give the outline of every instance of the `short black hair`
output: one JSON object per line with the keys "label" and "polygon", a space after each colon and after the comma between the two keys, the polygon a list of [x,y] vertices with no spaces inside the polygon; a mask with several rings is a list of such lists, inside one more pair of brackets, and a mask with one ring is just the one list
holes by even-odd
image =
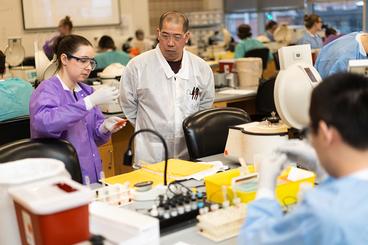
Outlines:
{"label": "short black hair", "polygon": [[312,93],[311,100],[310,111],[311,127],[314,132],[318,132],[319,122],[324,121],[328,126],[332,126],[337,129],[346,143],[351,146],[358,149],[364,150],[368,148],[368,78],[359,74],[345,73],[338,73],[328,77],[316,87]]}
{"label": "short black hair", "polygon": [[244,24],[240,24],[242,25],[239,25],[237,29],[237,33],[238,37],[242,40],[244,39],[252,36],[251,29],[250,25]]}
{"label": "short black hair", "polygon": [[267,22],[265,26],[265,30],[271,30],[273,27],[278,25],[278,23],[276,21],[272,20],[271,20]]}
{"label": "short black hair", "polygon": [[116,48],[115,44],[113,40],[110,36],[106,35],[103,35],[100,39],[98,43],[98,47],[101,49],[111,49],[116,50]]}
{"label": "short black hair", "polygon": [[182,21],[183,31],[185,34],[189,29],[189,21],[187,17],[182,13],[175,11],[169,11],[161,15],[159,22],[159,29],[161,30],[163,26],[163,23],[167,21],[168,22],[173,22],[177,23],[180,21]]}
{"label": "short black hair", "polygon": [[5,72],[5,67],[6,57],[4,53],[0,50],[0,74],[4,74]]}

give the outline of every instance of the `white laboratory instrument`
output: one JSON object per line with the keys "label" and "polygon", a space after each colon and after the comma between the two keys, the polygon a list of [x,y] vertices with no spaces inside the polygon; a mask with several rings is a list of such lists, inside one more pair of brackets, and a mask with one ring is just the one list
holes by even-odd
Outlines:
{"label": "white laboratory instrument", "polygon": [[360,74],[366,76],[368,76],[368,61],[367,59],[364,59],[360,60],[349,60],[348,67],[348,72],[350,72]]}
{"label": "white laboratory instrument", "polygon": [[35,68],[32,66],[20,66],[23,61],[25,56],[25,52],[24,48],[21,43],[21,38],[19,37],[12,37],[8,38],[8,45],[4,53],[6,57],[6,63],[11,66],[10,72],[14,78],[15,77],[20,78],[30,82],[30,83],[34,83],[36,79],[37,76]]}
{"label": "white laboratory instrument", "polygon": [[264,121],[260,122],[253,122],[245,124],[235,126],[230,128],[225,148],[224,155],[232,160],[237,161],[239,157],[242,157],[248,164],[257,162],[256,158],[260,155],[269,153],[273,150],[280,144],[284,142],[288,139],[288,130],[285,124],[281,122],[275,123],[271,123],[268,121]]}
{"label": "white laboratory instrument", "polygon": [[312,91],[322,80],[317,70],[313,67],[311,50],[309,44],[306,45],[299,45],[281,48],[279,51],[279,57],[283,57],[280,61],[280,67],[281,69],[276,79],[274,90],[274,98],[277,111],[282,120],[288,127],[292,127],[300,130],[309,124],[309,112],[310,98]]}
{"label": "white laboratory instrument", "polygon": [[305,44],[303,45],[297,45],[293,46],[283,47],[278,50],[278,53],[280,65],[280,70],[284,70],[293,64],[302,63],[304,63],[308,65],[313,66],[311,51],[311,47],[310,44]]}
{"label": "white laboratory instrument", "polygon": [[137,244],[144,245],[159,245],[159,220],[155,218],[132,211],[124,208],[120,208],[101,202],[94,202],[89,205],[90,219],[90,231],[94,234],[100,234],[115,244],[133,245]]}
{"label": "white laboratory instrument", "polygon": [[294,128],[299,130],[308,125],[309,121],[308,111],[310,102],[310,98],[313,88],[317,86],[322,80],[316,69],[312,65],[312,59],[309,45],[299,45],[295,46],[285,47],[279,50],[279,57],[283,57],[280,61],[281,69],[276,79],[274,90],[274,99],[277,111],[282,121],[277,122],[272,117],[267,121],[250,123],[236,126],[229,129],[229,134],[224,153],[224,155],[235,160],[242,156],[247,163],[256,163],[258,158],[271,151],[279,145],[288,140],[289,129]]}

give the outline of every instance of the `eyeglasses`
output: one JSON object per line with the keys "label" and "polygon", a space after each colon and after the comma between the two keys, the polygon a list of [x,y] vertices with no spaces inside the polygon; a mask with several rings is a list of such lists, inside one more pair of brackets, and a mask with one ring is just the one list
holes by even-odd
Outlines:
{"label": "eyeglasses", "polygon": [[172,39],[177,42],[181,41],[185,36],[185,34],[172,34],[165,32],[159,32],[160,37],[164,40],[168,41],[168,40]]}
{"label": "eyeglasses", "polygon": [[68,58],[72,58],[76,60],[83,65],[84,68],[86,68],[89,64],[91,67],[92,72],[96,67],[97,66],[97,62],[94,58],[84,57],[78,57],[70,54],[66,54]]}

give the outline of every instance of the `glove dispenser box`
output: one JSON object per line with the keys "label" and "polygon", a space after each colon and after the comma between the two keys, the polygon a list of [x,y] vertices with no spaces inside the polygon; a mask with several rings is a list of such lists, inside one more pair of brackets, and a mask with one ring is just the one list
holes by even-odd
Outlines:
{"label": "glove dispenser box", "polygon": [[89,220],[88,205],[92,198],[92,194],[89,189],[69,179],[63,178],[56,178],[51,180],[39,182],[9,189],[9,193],[13,197],[20,236],[23,245],[32,245],[36,244],[49,245],[61,245],[78,243],[89,239]]}

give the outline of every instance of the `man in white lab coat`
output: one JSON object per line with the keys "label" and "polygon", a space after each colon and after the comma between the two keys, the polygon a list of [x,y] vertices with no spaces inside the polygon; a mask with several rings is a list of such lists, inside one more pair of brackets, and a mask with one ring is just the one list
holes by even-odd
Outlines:
{"label": "man in white lab coat", "polygon": [[[124,113],[137,130],[148,128],[156,131],[164,137],[168,146],[169,158],[188,159],[188,154],[182,128],[183,119],[197,111],[211,107],[214,100],[214,81],[213,74],[208,64],[200,58],[185,50],[184,47],[191,35],[188,30],[189,22],[186,16],[177,12],[167,12],[161,16],[157,36],[159,43],[155,49],[146,52],[132,59],[127,66],[121,79],[121,100]],[[143,162],[155,163],[164,160],[164,149],[162,144],[156,136],[152,134],[142,133],[135,138],[135,161],[139,165]]]}

